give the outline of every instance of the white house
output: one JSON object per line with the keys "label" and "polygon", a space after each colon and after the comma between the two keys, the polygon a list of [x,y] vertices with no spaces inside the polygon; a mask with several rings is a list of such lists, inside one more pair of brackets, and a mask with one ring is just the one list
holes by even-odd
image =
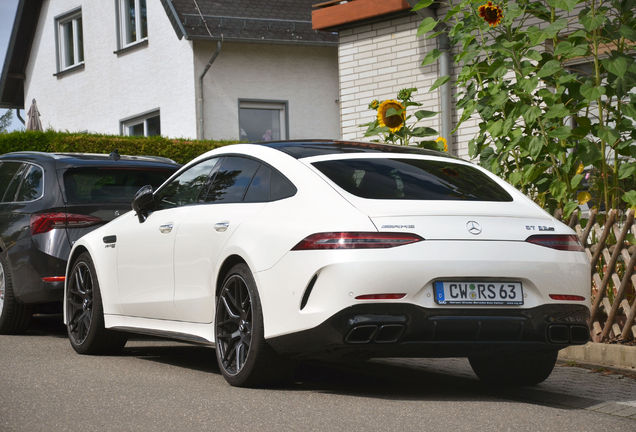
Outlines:
{"label": "white house", "polygon": [[44,127],[58,130],[83,131],[109,134],[156,135],[185,138],[265,140],[269,139],[340,138],[337,34],[311,29],[312,0],[20,0],[0,83],[0,107],[25,109],[36,98]]}

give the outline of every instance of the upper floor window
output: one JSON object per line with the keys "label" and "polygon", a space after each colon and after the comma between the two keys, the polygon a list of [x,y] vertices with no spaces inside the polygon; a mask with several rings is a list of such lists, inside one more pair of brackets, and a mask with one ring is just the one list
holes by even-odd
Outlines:
{"label": "upper floor window", "polygon": [[119,25],[120,33],[119,38],[120,42],[119,47],[121,49],[147,39],[147,15],[146,0],[118,0],[119,11]]}
{"label": "upper floor window", "polygon": [[83,36],[82,19],[81,8],[79,8],[55,18],[57,38],[56,39],[58,63],[58,72],[80,65],[84,63]]}

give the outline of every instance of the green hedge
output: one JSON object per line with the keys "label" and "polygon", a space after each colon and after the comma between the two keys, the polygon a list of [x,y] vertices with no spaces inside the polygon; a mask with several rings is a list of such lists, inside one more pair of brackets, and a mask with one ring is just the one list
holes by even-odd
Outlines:
{"label": "green hedge", "polygon": [[69,133],[50,131],[43,132],[25,131],[16,131],[9,133],[0,133],[0,154],[17,151],[68,152],[95,153],[109,153],[117,148],[122,155],[148,155],[166,157],[179,163],[184,164],[203,153],[218,147],[236,143],[238,141],[203,141],[179,139],[170,139],[162,137],[131,137],[127,136]]}

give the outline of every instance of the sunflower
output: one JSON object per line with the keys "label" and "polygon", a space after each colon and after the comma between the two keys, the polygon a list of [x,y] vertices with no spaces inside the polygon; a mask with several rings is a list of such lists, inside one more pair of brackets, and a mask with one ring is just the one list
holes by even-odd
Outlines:
{"label": "sunflower", "polygon": [[438,143],[442,143],[445,152],[448,152],[448,149],[447,140],[441,136],[436,139],[437,144]]}
{"label": "sunflower", "polygon": [[373,100],[368,106],[369,109],[372,109],[377,110],[379,106],[379,101],[377,100]]}
{"label": "sunflower", "polygon": [[485,20],[491,27],[495,27],[500,24],[503,17],[503,11],[499,5],[495,5],[490,1],[488,1],[487,4],[483,5],[478,8],[479,16]]}
{"label": "sunflower", "polygon": [[399,102],[395,100],[386,100],[381,102],[378,108],[378,112],[377,116],[380,127],[388,127],[393,134],[398,131],[403,127],[405,120],[405,114],[387,116],[386,114],[389,109],[392,108],[398,111],[403,110],[404,106]]}

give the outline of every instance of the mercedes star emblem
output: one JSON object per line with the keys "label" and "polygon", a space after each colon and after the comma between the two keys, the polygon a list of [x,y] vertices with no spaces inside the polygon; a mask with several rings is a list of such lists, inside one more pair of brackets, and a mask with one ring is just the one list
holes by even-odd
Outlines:
{"label": "mercedes star emblem", "polygon": [[478,235],[482,232],[482,228],[481,227],[477,222],[473,221],[469,221],[466,225],[468,232],[474,235]]}

